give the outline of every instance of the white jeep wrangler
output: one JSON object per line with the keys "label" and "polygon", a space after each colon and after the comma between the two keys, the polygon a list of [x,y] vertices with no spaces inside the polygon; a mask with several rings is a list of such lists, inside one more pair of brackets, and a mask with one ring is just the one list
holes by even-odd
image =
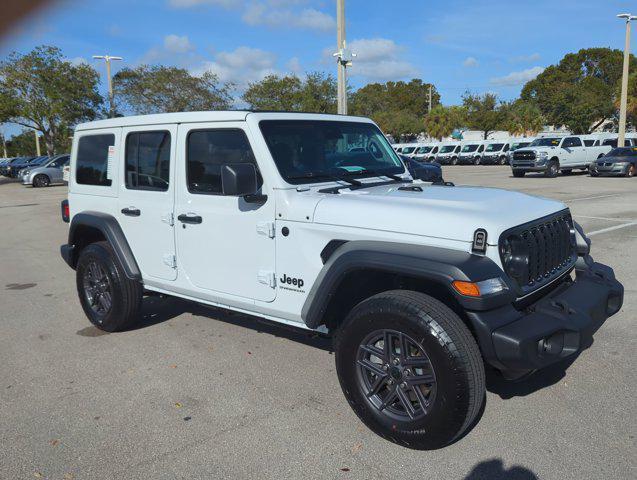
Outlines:
{"label": "white jeep wrangler", "polygon": [[330,115],[231,111],[179,113],[111,119],[78,125],[73,142],[68,200],[62,203],[62,216],[70,225],[68,243],[60,247],[63,258],[76,272],[78,296],[89,321],[108,332],[131,328],[137,323],[144,293],[158,292],[251,314],[288,325],[333,335],[337,372],[345,397],[364,423],[381,436],[412,448],[429,449],[447,445],[465,432],[476,418],[485,399],[485,362],[513,379],[578,353],[605,319],[620,310],[624,292],[610,268],[593,262],[589,254],[590,244],[563,204],[515,192],[414,181],[375,123],[365,118]]}

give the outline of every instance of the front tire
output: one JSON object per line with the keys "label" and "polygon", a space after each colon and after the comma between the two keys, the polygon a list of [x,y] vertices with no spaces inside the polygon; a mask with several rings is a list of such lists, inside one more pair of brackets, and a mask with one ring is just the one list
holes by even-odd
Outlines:
{"label": "front tire", "polygon": [[552,178],[554,178],[558,176],[560,170],[559,165],[559,163],[555,160],[551,160],[547,166],[547,168],[545,171],[545,177]]}
{"label": "front tire", "polygon": [[141,283],[127,278],[112,249],[108,242],[97,242],[87,246],[81,251],[76,268],[76,285],[82,307],[89,320],[99,329],[111,332],[132,328],[137,324],[141,307],[143,288]]}
{"label": "front tire", "polygon": [[444,447],[459,437],[472,425],[479,413],[485,397],[485,376],[483,364],[477,344],[466,326],[454,312],[441,302],[425,294],[411,291],[395,290],[376,295],[358,304],[350,313],[337,334],[335,344],[336,367],[340,383],[345,396],[358,417],[374,432],[386,439],[413,449],[434,449]]}
{"label": "front tire", "polygon": [[636,170],[635,164],[631,164],[628,168],[625,174],[626,177],[631,177],[635,176]]}
{"label": "front tire", "polygon": [[38,188],[42,187],[46,187],[50,185],[50,180],[48,176],[44,174],[39,174],[34,177],[34,178],[32,183],[34,187]]}
{"label": "front tire", "polygon": [[514,177],[519,178],[524,177],[525,175],[525,171],[515,170],[512,171]]}
{"label": "front tire", "polygon": [[474,159],[473,164],[477,166],[480,165],[481,161],[481,158],[478,156],[474,157]]}
{"label": "front tire", "polygon": [[450,161],[450,164],[453,165],[457,165],[458,163],[458,159],[457,157],[453,157]]}

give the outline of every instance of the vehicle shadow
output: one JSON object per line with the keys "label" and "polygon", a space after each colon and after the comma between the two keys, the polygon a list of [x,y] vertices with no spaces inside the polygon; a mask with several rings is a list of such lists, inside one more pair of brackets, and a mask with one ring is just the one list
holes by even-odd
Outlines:
{"label": "vehicle shadow", "polygon": [[515,465],[508,469],[505,469],[502,459],[494,459],[483,461],[476,465],[472,470],[463,480],[538,480],[538,476],[530,470],[522,466]]}
{"label": "vehicle shadow", "polygon": [[[588,175],[588,171],[581,171],[573,171],[567,174],[562,173],[552,178],[569,177],[575,177],[584,176]],[[551,177],[546,177],[543,172],[527,172],[523,178],[536,179],[548,179]],[[517,178],[511,174],[508,178]]]}
{"label": "vehicle shadow", "polygon": [[205,305],[174,297],[159,295],[152,295],[144,298],[142,309],[142,319],[133,330],[147,328],[173,319],[183,314],[189,314],[254,330],[260,333],[287,339],[332,353],[332,341],[330,337],[323,334],[269,321],[264,318]]}

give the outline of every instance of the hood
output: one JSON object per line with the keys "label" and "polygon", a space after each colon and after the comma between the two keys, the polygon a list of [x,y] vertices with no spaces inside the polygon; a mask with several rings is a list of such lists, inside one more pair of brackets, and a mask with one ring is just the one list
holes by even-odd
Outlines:
{"label": "hood", "polygon": [[488,232],[488,244],[496,245],[501,233],[510,228],[548,215],[566,208],[563,203],[522,193],[493,188],[461,186],[449,187],[424,184],[411,184],[421,186],[423,192],[399,190],[400,185],[391,185],[359,189],[354,191],[342,190],[340,194],[330,195],[320,200],[315,209],[314,222],[318,223],[387,231],[471,242],[476,229],[483,228]]}

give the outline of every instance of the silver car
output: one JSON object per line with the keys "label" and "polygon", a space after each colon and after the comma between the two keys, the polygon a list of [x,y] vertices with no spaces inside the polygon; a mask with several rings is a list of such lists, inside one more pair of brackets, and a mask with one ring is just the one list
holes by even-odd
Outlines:
{"label": "silver car", "polygon": [[21,172],[21,180],[23,185],[31,185],[34,187],[45,187],[55,183],[63,183],[63,167],[69,164],[70,157],[68,154],[53,156],[51,160],[40,166],[33,168],[26,168]]}

